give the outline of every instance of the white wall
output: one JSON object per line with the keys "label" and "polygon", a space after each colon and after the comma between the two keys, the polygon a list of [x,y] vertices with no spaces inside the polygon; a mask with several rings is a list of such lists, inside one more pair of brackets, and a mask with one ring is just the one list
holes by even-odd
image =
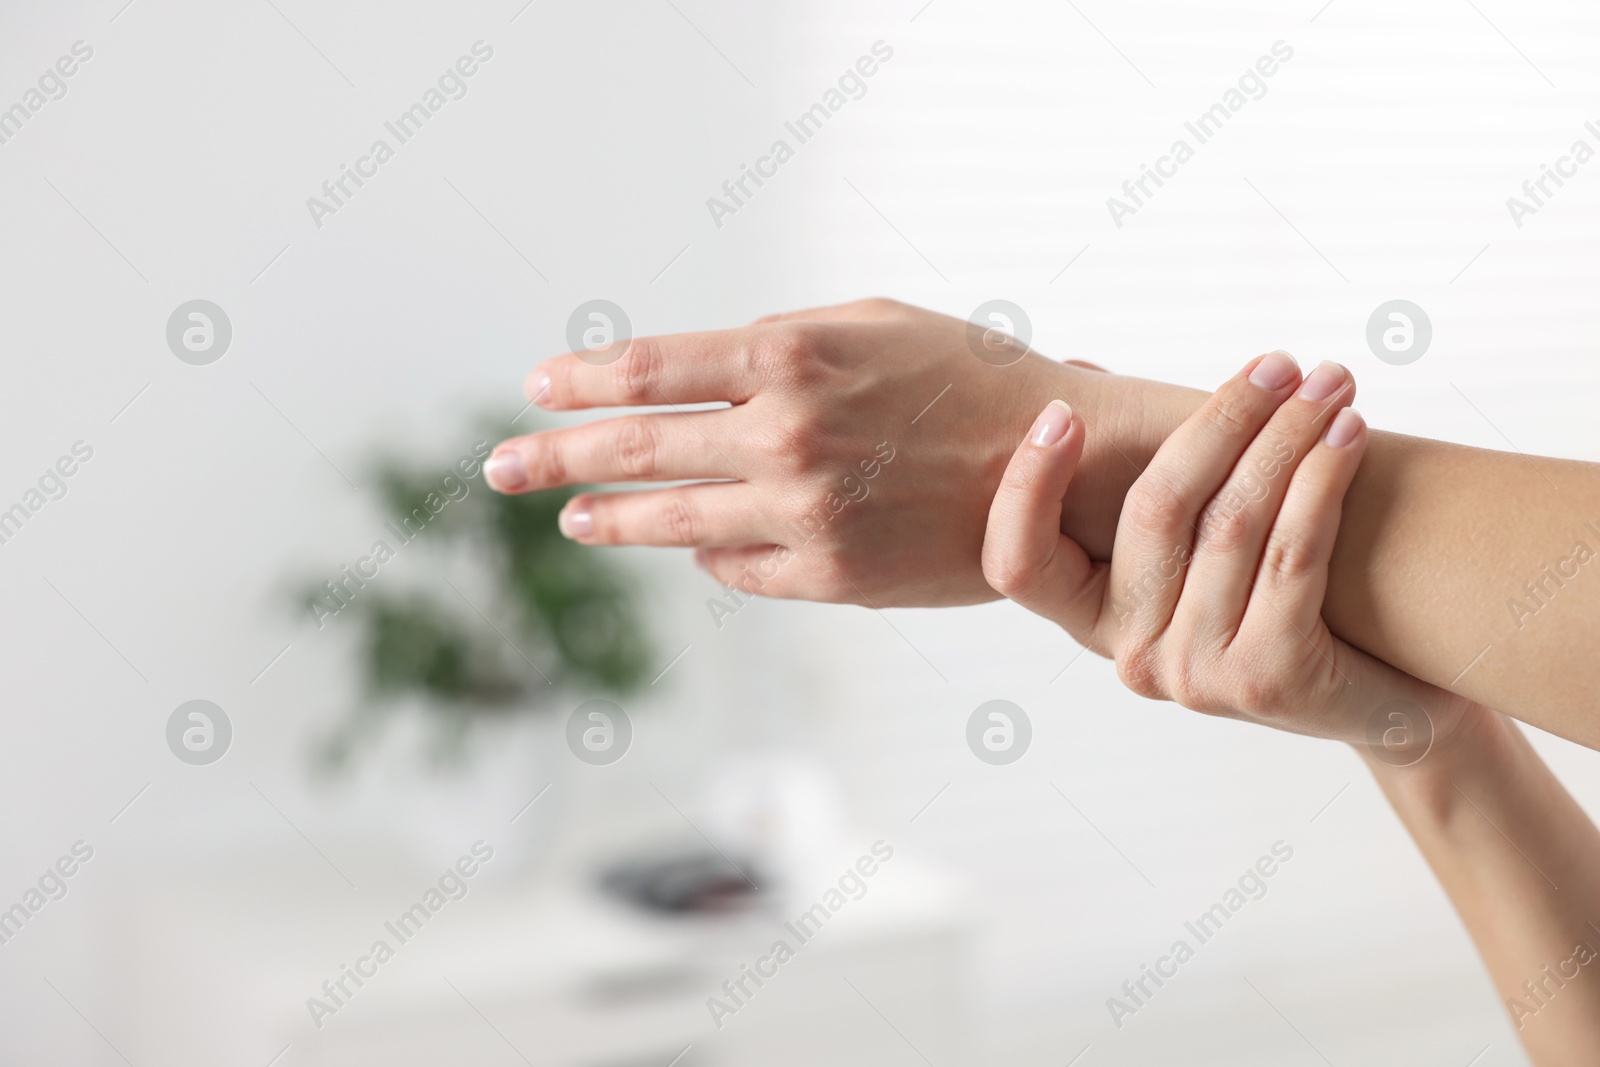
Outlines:
{"label": "white wall", "polygon": [[[317,629],[282,605],[286,577],[351,560],[385,518],[361,477],[376,438],[424,456],[455,456],[467,413],[519,407],[521,375],[559,349],[571,307],[604,294],[651,332],[733,325],[768,311],[881,293],[960,315],[996,295],[1029,309],[1041,351],[1206,388],[1272,346],[1353,366],[1373,425],[1490,447],[1598,460],[1600,163],[1586,169],[1519,230],[1504,201],[1600,116],[1600,15],[1584,4],[1213,3],[713,3],[383,5],[114,0],[82,8],[11,10],[0,49],[0,106],[81,39],[95,55],[0,153],[0,355],[7,417],[0,424],[0,505],[8,505],[79,438],[95,457],[0,553],[8,744],[0,748],[0,902],[9,903],[78,838],[97,850],[70,889],[0,950],[6,1059],[142,1063],[318,1062],[302,1002],[368,929],[477,837],[519,838],[504,816],[552,780],[523,868],[493,871],[500,901],[539,881],[577,880],[624,843],[685,831],[661,792],[694,809],[712,770],[752,750],[801,753],[841,782],[853,842],[886,837],[910,859],[966,882],[971,965],[960,977],[983,1061],[1103,1064],[1337,1062],[1523,1063],[1458,921],[1354,757],[1336,747],[1193,716],[1122,693],[1109,666],[1087,656],[1051,684],[1076,647],[1010,605],[901,613],[761,602],[715,630],[703,602],[715,588],[676,553],[621,552],[643,581],[663,662],[689,643],[684,660],[635,702],[638,749],[606,776],[572,765],[549,717],[486,742],[466,783],[430,783],[397,743],[333,787],[307,774],[308,742],[354,698],[349,632]],[[1272,888],[1121,1032],[1103,1002],[1279,838],[1296,850]],[[304,201],[479,38],[494,59],[346,208],[314,228]],[[748,207],[715,228],[703,202],[880,38],[895,57]],[[1116,229],[1104,202],[1279,39],[1295,58],[1149,205]],[[1009,769],[980,765],[961,740],[972,707],[1000,696],[1032,713],[1036,750]],[[171,709],[194,696],[218,701],[233,717],[235,748],[210,769],[179,764],[162,737]],[[234,323],[233,349],[208,368],[182,365],[164,345],[168,313],[193,296],[222,304]],[[1436,340],[1418,364],[1389,367],[1365,349],[1367,314],[1396,295],[1428,309]],[[845,992],[820,1007],[887,1063],[911,1053]],[[1597,756],[1544,736],[1537,742],[1592,811]],[[419,552],[396,563],[399,582],[425,578],[432,558]],[[967,1055],[954,1046],[922,1050],[941,1067]]]}

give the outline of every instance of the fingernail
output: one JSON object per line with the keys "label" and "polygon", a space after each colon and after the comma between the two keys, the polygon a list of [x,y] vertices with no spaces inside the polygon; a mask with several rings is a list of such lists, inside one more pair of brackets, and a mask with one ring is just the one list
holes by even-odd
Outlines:
{"label": "fingernail", "polygon": [[551,380],[548,373],[541,371],[534,375],[528,383],[528,398],[534,403],[544,405],[548,403]]}
{"label": "fingernail", "polygon": [[1325,435],[1326,444],[1332,448],[1340,448],[1349,444],[1357,437],[1364,422],[1362,417],[1354,408],[1345,408],[1338,413],[1331,423]]}
{"label": "fingernail", "polygon": [[560,513],[558,524],[563,535],[572,540],[583,540],[593,534],[593,520],[591,512],[587,508],[570,506]]}
{"label": "fingernail", "polygon": [[1291,356],[1283,352],[1273,352],[1261,359],[1249,376],[1249,381],[1258,387],[1271,391],[1282,389],[1295,379],[1298,373],[1298,365]]}
{"label": "fingernail", "polygon": [[484,463],[484,473],[490,487],[502,492],[513,492],[524,488],[528,481],[525,463],[520,455],[513,451],[505,451],[494,455]]}
{"label": "fingernail", "polygon": [[1339,364],[1326,360],[1316,368],[1307,378],[1298,393],[1299,398],[1314,402],[1327,400],[1341,388],[1347,376],[1344,368]]}
{"label": "fingernail", "polygon": [[693,561],[696,566],[705,569],[709,557],[706,549],[702,547],[697,547],[693,553]]}
{"label": "fingernail", "polygon": [[1063,401],[1054,399],[1039,415],[1029,433],[1029,437],[1034,446],[1047,447],[1055,444],[1063,438],[1073,418],[1072,408]]}

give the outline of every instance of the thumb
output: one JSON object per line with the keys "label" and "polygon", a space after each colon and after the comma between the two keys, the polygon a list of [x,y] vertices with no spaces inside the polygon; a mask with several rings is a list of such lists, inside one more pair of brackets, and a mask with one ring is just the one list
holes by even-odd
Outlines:
{"label": "thumb", "polygon": [[1093,564],[1078,543],[1060,533],[1062,501],[1082,455],[1087,430],[1083,419],[1060,399],[1047,405],[1011,458],[991,505],[982,556],[984,576],[996,591],[1034,612],[1059,624],[1081,644],[1089,645],[1100,613],[1104,568]]}

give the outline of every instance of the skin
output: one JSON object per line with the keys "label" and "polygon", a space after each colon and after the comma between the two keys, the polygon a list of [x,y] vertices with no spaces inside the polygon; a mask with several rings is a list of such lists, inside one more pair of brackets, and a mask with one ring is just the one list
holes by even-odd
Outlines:
{"label": "skin", "polygon": [[[1127,507],[1119,522],[1110,563],[1097,562],[1061,530],[1063,502],[1085,455],[1086,422],[1059,399],[1044,409],[1010,460],[991,507],[982,555],[983,571],[996,590],[1062,626],[1080,643],[1116,660],[1120,677],[1146,697],[1175,700],[1189,709],[1351,743],[1365,761],[1429,862],[1479,949],[1531,1060],[1542,1067],[1593,1064],[1600,1041],[1600,965],[1600,834],[1508,717],[1399,671],[1332,635],[1321,614],[1343,504],[1369,442],[1363,421],[1347,406],[1354,393],[1352,380],[1326,400],[1286,399],[1249,383],[1254,360],[1169,438],[1129,494],[1132,503],[1154,484],[1177,508]],[[1217,418],[1224,409],[1241,413],[1238,423]]]}
{"label": "skin", "polygon": [[[973,354],[978,332],[960,320],[889,301],[873,300],[774,317],[741,329],[633,340],[622,358],[599,367],[570,354],[549,361],[529,376],[528,395],[552,410],[648,406],[658,410],[502,442],[488,468],[491,485],[515,493],[568,484],[693,480],[696,484],[632,493],[581,494],[563,512],[563,530],[584,543],[674,545],[699,548],[702,565],[723,583],[766,595],[888,607],[966,604],[994,598],[979,565],[988,508],[1016,441],[1051,398],[1069,402],[1091,431],[1060,524],[1093,560],[1108,561],[1128,492],[1166,439],[1204,403],[1208,394],[1058,363],[1026,350],[1007,367]],[[1600,567],[1573,563],[1576,541],[1600,551],[1600,466],[1522,456],[1374,432],[1344,506],[1322,613],[1333,635],[1409,674],[1594,748],[1600,746],[1600,721],[1590,696],[1600,687],[1600,663],[1587,638],[1600,631]],[[886,445],[895,457],[866,478],[863,467]],[[684,412],[681,406],[720,401],[730,408]]]}
{"label": "skin", "polygon": [[1600,1052],[1600,961],[1574,952],[1581,943],[1589,952],[1600,951],[1600,832],[1542,761],[1512,719],[1473,704],[1453,735],[1415,766],[1396,769],[1364,753],[1373,774],[1440,881],[1476,945],[1531,1061],[1541,1067],[1575,1067],[1594,1063]]}

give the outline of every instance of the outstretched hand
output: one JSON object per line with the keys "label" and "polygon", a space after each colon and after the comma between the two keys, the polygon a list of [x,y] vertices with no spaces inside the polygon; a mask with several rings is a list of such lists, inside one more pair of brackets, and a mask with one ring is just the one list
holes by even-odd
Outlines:
{"label": "outstretched hand", "polygon": [[[598,366],[585,352],[559,356],[536,369],[526,382],[529,399],[550,410],[651,406],[658,410],[523,436],[500,443],[484,469],[494,489],[519,493],[578,483],[693,481],[689,484],[634,492],[583,492],[568,503],[561,519],[563,533],[584,544],[696,547],[701,564],[726,585],[762,595],[888,606],[963,604],[995,599],[978,566],[988,505],[1015,441],[1034,412],[1052,396],[1085,393],[1067,381],[1109,377],[1061,365],[1017,344],[1014,357],[987,363],[972,351],[969,323],[887,300],[868,300],[763,319],[743,329],[633,339],[617,360]],[[711,410],[682,409],[719,400],[732,406]]]}

